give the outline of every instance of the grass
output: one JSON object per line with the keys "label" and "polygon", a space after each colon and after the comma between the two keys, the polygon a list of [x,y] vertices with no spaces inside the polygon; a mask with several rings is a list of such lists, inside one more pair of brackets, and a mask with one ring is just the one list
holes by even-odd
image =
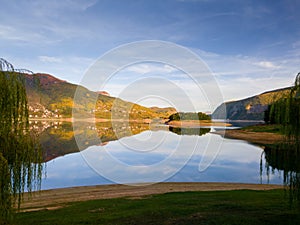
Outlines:
{"label": "grass", "polygon": [[241,128],[241,130],[243,130],[253,132],[267,132],[271,133],[282,134],[282,130],[281,125],[271,124],[273,125],[265,124],[261,124],[259,125],[249,126]]}
{"label": "grass", "polygon": [[174,224],[178,225],[183,224],[206,224],[210,225],[215,224],[228,224],[232,225],[237,224],[241,225],[248,224],[300,224],[300,215],[298,210],[290,207],[284,197],[284,190],[258,191],[241,190],[237,191],[188,192],[163,194],[150,196],[140,199],[121,198],[102,200],[95,200],[70,204],[69,206],[57,210],[20,213],[16,215],[16,224],[22,225],[31,224],[49,224],[53,225],[58,224],[62,225],[67,224],[170,224]]}

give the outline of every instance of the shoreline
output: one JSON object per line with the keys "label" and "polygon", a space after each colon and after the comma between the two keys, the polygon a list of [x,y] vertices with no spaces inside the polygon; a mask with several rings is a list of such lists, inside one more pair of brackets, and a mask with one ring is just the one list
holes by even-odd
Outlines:
{"label": "shoreline", "polygon": [[121,119],[116,119],[98,118],[84,118],[80,119],[71,117],[65,117],[60,118],[29,118],[29,121],[46,121],[65,122],[81,122],[92,123],[111,122],[119,122],[138,123],[142,123],[149,124],[153,121],[150,119],[131,119],[127,120]]}
{"label": "shoreline", "polygon": [[166,125],[168,125],[172,127],[179,128],[193,128],[209,126],[213,126],[228,127],[232,125],[230,123],[220,122],[211,121],[203,120],[192,120],[174,121],[175,120],[167,122],[166,121]]}
{"label": "shoreline", "polygon": [[53,189],[39,191],[33,192],[31,195],[25,192],[23,202],[21,203],[20,212],[57,209],[64,207],[73,202],[77,202],[100,199],[123,198],[141,198],[155,194],[161,194],[173,192],[202,191],[219,191],[242,190],[246,189],[249,190],[263,190],[282,189],[284,185],[266,184],[258,184],[236,183],[206,182],[166,182],[162,183],[157,183],[149,185],[142,184],[139,186],[132,186],[117,184],[90,186],[85,186],[65,188]]}
{"label": "shoreline", "polygon": [[198,120],[173,121],[165,122],[164,121],[152,123],[152,120],[150,119],[133,120],[113,119],[91,118],[78,119],[70,118],[30,118],[29,121],[42,121],[63,122],[68,122],[75,123],[73,122],[94,123],[115,122],[140,123],[147,124],[152,124],[165,125],[176,128],[190,128],[207,127],[216,126],[223,127],[227,127],[232,126],[230,123],[214,121]]}
{"label": "shoreline", "polygon": [[225,130],[212,132],[212,133],[220,135],[224,137],[224,138],[233,139],[243,140],[254,144],[259,144],[263,145],[270,144],[275,144],[284,141],[284,136],[280,134],[278,134],[267,132],[254,132],[237,129],[233,129],[231,130]]}

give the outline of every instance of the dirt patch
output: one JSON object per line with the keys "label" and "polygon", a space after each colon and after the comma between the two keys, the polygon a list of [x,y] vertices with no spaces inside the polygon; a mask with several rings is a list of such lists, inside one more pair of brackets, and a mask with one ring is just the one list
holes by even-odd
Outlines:
{"label": "dirt patch", "polygon": [[137,198],[135,199],[154,194],[159,194],[171,192],[201,191],[210,191],[233,190],[239,190],[243,189],[254,190],[266,190],[282,188],[284,187],[280,185],[247,184],[231,183],[196,183],[159,183],[145,186],[145,185],[136,186],[120,185],[108,185],[90,186],[66,188],[47,190],[34,193],[30,198],[25,192],[24,200],[21,206],[21,211],[29,211],[48,210],[55,209],[66,206],[68,203],[98,199],[106,199],[124,197]]}

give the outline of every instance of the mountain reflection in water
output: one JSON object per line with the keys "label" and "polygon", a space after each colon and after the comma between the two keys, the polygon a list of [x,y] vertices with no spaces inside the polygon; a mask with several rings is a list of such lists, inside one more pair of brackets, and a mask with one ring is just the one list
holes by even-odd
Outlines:
{"label": "mountain reflection in water", "polygon": [[153,125],[144,123],[126,122],[118,122],[116,121],[112,122],[88,123],[83,122],[78,124],[76,122],[76,134],[78,139],[82,140],[83,146],[79,147],[78,146],[74,136],[73,126],[72,122],[44,121],[31,121],[31,127],[39,134],[39,138],[43,153],[43,160],[46,162],[51,160],[57,157],[72,153],[78,152],[94,145],[98,145],[102,146],[108,144],[109,142],[118,140],[125,137],[133,136],[148,130],[156,131],[159,130],[163,130],[170,131],[179,135],[196,135],[201,136],[211,131],[210,128],[177,128],[160,125]]}
{"label": "mountain reflection in water", "polygon": [[[210,128],[215,131],[216,127],[181,128],[174,128],[161,124],[114,122],[91,123],[83,122],[78,123],[51,121],[31,121],[32,129],[38,133],[43,151],[45,166],[45,176],[42,181],[42,189],[69,187],[87,185],[110,184],[115,182],[104,176],[100,175],[85,157],[90,156],[90,160],[95,160],[96,166],[100,164],[113,176],[126,175],[125,183],[134,180],[143,181],[147,178],[152,182],[161,174],[169,173],[170,177],[163,181],[178,182],[227,182],[260,183],[260,161],[263,149],[243,141],[226,139],[219,135],[210,132]],[[107,162],[104,157],[107,153],[118,161],[133,166],[125,170],[118,169],[114,163]],[[282,184],[282,177],[270,175],[269,182],[264,175],[262,183]],[[200,166],[206,163],[210,163],[206,170],[199,170]],[[139,166],[148,168],[132,170]],[[170,160],[165,166],[161,166],[166,160]],[[265,156],[261,162],[265,165]],[[182,164],[182,159],[186,159],[186,163]]]}
{"label": "mountain reflection in water", "polygon": [[210,132],[211,129],[209,128],[185,128],[173,127],[169,127],[169,131],[170,131],[179,135],[196,135],[201,136],[206,134],[206,133]]}

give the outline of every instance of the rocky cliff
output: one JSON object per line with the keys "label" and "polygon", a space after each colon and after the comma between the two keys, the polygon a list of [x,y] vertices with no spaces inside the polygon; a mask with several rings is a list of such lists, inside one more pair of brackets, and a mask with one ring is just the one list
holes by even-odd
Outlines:
{"label": "rocky cliff", "polygon": [[[226,102],[222,104],[213,112],[212,117],[214,119],[225,119],[223,115],[226,115],[226,119],[233,120],[264,120],[264,111],[267,109],[268,105],[272,103],[277,100],[284,95],[290,90],[290,86],[286,88],[284,88],[270,91],[241,100],[233,101]],[[226,114],[223,113],[226,108]]]}

